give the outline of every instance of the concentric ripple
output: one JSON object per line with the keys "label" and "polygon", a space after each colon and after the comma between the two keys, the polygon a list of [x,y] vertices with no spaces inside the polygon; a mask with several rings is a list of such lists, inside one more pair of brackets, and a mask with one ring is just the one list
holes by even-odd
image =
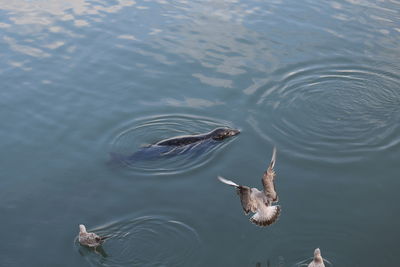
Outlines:
{"label": "concentric ripple", "polygon": [[[294,266],[295,267],[308,266],[309,263],[313,261],[313,257],[309,257],[309,258],[302,260],[296,263]],[[324,258],[324,263],[325,267],[329,267],[333,266],[332,262],[331,262],[327,259]]]}
{"label": "concentric ripple", "polygon": [[[117,155],[123,158],[119,161],[124,164],[129,170],[145,174],[174,174],[189,171],[199,167],[210,161],[215,157],[217,150],[220,150],[235,138],[230,138],[221,142],[204,142],[199,145],[185,147],[181,149],[172,150],[168,148],[164,151],[160,151],[160,148],[145,148],[146,145],[153,144],[161,140],[177,136],[204,133],[209,132],[215,128],[225,126],[233,128],[227,121],[218,121],[203,117],[180,115],[165,115],[140,118],[129,123],[122,128],[111,143],[111,154]],[[125,160],[123,159],[139,151],[142,153],[133,160]]]}
{"label": "concentric ripple", "polygon": [[79,248],[79,253],[86,258],[89,263],[93,266],[193,266],[197,266],[198,260],[197,254],[200,244],[200,240],[196,231],[189,226],[181,222],[162,216],[145,216],[132,219],[113,223],[97,229],[88,229],[104,236],[110,236],[107,241],[99,248],[95,250],[80,246],[76,241],[76,244]]}
{"label": "concentric ripple", "polygon": [[255,130],[263,137],[274,143],[285,145],[292,155],[309,159],[339,162],[357,161],[367,152],[383,150],[398,145],[400,141],[400,82],[399,76],[387,70],[390,66],[367,64],[359,65],[339,63],[322,62],[318,64],[300,64],[287,69],[276,72],[276,80],[258,88],[256,106],[248,120]]}

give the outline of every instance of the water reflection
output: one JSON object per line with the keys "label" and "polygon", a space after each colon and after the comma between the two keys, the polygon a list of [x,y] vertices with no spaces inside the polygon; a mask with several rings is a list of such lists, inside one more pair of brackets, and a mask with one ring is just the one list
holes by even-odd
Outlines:
{"label": "water reflection", "polygon": [[[72,27],[81,28],[91,26],[91,23],[98,23],[105,19],[104,14],[120,12],[123,8],[135,5],[135,1],[127,1],[117,0],[106,5],[101,1],[74,0],[65,2],[66,1],[55,0],[45,1],[41,0],[37,1],[30,1],[19,0],[15,1],[0,1],[0,10],[4,18],[2,23],[0,23],[0,29],[4,29],[3,37],[3,41],[15,52],[35,58],[47,58],[53,55],[52,51],[68,44],[65,38],[82,38],[83,36]],[[67,48],[67,52],[74,47]]]}
{"label": "water reflection", "polygon": [[102,1],[72,0],[66,2],[59,0],[51,0],[23,1],[25,0],[7,1],[0,1],[1,6],[1,10],[7,11],[9,15],[9,20],[19,25],[25,24],[30,25],[53,25],[55,20],[78,20],[75,16],[94,15],[101,15],[102,12],[109,13],[114,13],[120,11],[122,8],[135,5],[136,1],[126,0],[116,0],[105,5]]}
{"label": "water reflection", "polygon": [[247,71],[248,62],[252,62],[252,67],[256,68],[260,71],[267,70],[267,66],[274,63],[276,59],[270,51],[270,42],[254,31],[247,28],[244,24],[246,17],[250,16],[260,8],[236,1],[207,1],[207,3],[190,2],[183,6],[176,6],[177,11],[182,10],[178,14],[182,14],[183,10],[187,14],[187,18],[179,18],[175,11],[166,12],[166,16],[170,17],[176,20],[177,25],[172,25],[163,37],[155,40],[157,44],[170,52],[178,54],[189,61],[196,61],[208,71],[194,72],[192,75],[200,80],[199,81],[209,86],[231,88],[234,82],[233,76],[245,74]]}
{"label": "water reflection", "polygon": [[50,54],[46,52],[39,48],[37,48],[27,45],[22,45],[17,42],[16,39],[6,36],[4,36],[3,39],[10,47],[10,48],[16,52],[18,52],[29,56],[42,58],[49,57],[50,57]]}
{"label": "water reflection", "polygon": [[185,97],[183,100],[176,99],[172,98],[167,98],[162,101],[164,104],[177,107],[191,107],[198,108],[211,107],[219,105],[224,105],[225,103],[221,101],[214,101],[205,99]]}
{"label": "water reflection", "polygon": [[[32,215],[27,223],[22,216],[34,206],[44,209],[58,227],[51,234],[63,237],[71,226],[65,217],[73,217],[77,213],[64,214],[65,199],[73,197],[71,204],[83,196],[76,195],[76,188],[93,181],[92,193],[100,196],[99,202],[88,203],[89,210],[101,204],[101,188],[108,189],[104,184],[113,185],[113,193],[121,188],[132,188],[132,180],[139,189],[138,179],[116,179],[119,173],[102,172],[101,164],[107,160],[109,150],[130,154],[141,145],[175,135],[206,131],[232,122],[214,118],[228,118],[248,130],[243,137],[244,146],[236,146],[238,142],[207,152],[205,156],[161,165],[153,164],[129,166],[124,169],[131,176],[183,173],[187,178],[164,184],[163,192],[174,192],[179,185],[182,189],[197,188],[193,192],[205,197],[179,207],[205,228],[200,233],[211,237],[205,254],[211,263],[229,261],[233,252],[242,252],[234,261],[255,266],[255,260],[264,260],[265,248],[273,248],[280,254],[303,258],[307,253],[285,253],[286,249],[310,245],[318,239],[332,244],[332,262],[354,263],[357,257],[362,265],[375,264],[377,257],[362,257],[365,249],[375,250],[391,263],[397,263],[393,235],[382,235],[382,223],[387,231],[396,233],[397,225],[391,215],[396,214],[396,163],[399,145],[399,32],[399,1],[257,1],[166,1],[34,0],[0,1],[2,62],[0,66],[4,88],[1,92],[2,122],[1,140],[5,145],[2,158],[5,162],[2,186],[6,191],[3,202],[14,209],[3,219],[11,226],[18,220],[22,229],[32,229],[32,225],[44,225],[46,217]],[[365,160],[355,167],[349,165],[339,174],[318,165],[305,165],[285,160],[287,206],[307,200],[307,194],[297,194],[300,188],[313,184],[315,191],[324,193],[317,201],[325,208],[304,211],[308,218],[299,221],[298,215],[267,236],[242,228],[237,218],[230,218],[230,225],[215,231],[216,220],[210,223],[203,218],[227,207],[218,194],[203,194],[212,191],[214,185],[203,177],[214,177],[216,171],[229,167],[233,173],[249,174],[247,161],[258,161],[257,155],[265,154],[263,142],[258,137],[280,146],[283,156],[329,163],[349,163],[364,159],[373,153],[379,154],[370,170],[365,170]],[[39,255],[49,259],[42,247],[51,240],[37,230],[24,235],[28,249],[21,251],[19,242],[8,232],[3,237],[5,263],[11,266],[44,265],[30,262]],[[136,202],[146,208],[150,205],[133,194],[109,194],[117,207]],[[67,262],[70,257],[62,247],[62,239],[49,248],[55,262]],[[368,218],[370,191],[386,195],[374,202],[382,217]],[[332,207],[343,194],[337,191],[349,190],[339,209],[345,216],[332,215]],[[120,254],[111,247],[104,247],[108,255],[105,261]],[[42,197],[57,191],[58,201],[46,201]],[[220,159],[215,161],[217,156],[231,148],[240,149]],[[231,243],[230,251],[221,252],[218,244]],[[144,114],[174,114],[180,115],[140,117]],[[346,206],[352,195],[361,201]],[[390,249],[380,249],[378,244],[387,242]],[[171,194],[170,203],[177,204],[180,200]],[[27,186],[20,187],[22,177],[26,177]],[[158,179],[142,179],[141,183],[154,182]],[[87,257],[96,257],[95,262],[102,256],[91,253]],[[153,201],[158,202],[164,198],[155,195]],[[24,161],[31,168],[19,168]],[[204,111],[208,117],[195,117]],[[243,238],[238,243],[232,234]],[[111,128],[113,133],[100,137]],[[319,223],[325,227],[315,232]],[[203,164],[213,168],[197,168]],[[359,221],[368,222],[367,226],[360,225]],[[109,216],[116,216],[111,207]],[[311,219],[328,218],[323,222]],[[248,251],[253,253],[251,259],[247,258]],[[256,249],[250,239],[257,241]],[[273,267],[277,258],[271,258]]]}

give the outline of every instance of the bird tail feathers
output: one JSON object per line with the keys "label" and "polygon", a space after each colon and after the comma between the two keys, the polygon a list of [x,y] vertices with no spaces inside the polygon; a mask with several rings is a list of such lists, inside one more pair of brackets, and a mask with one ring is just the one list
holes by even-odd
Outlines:
{"label": "bird tail feathers", "polygon": [[108,236],[100,236],[100,239],[103,241],[111,237],[111,235],[106,235]]}
{"label": "bird tail feathers", "polygon": [[278,218],[280,214],[281,210],[280,206],[269,206],[264,210],[260,210],[251,217],[250,220],[253,223],[259,226],[268,226],[274,223]]}

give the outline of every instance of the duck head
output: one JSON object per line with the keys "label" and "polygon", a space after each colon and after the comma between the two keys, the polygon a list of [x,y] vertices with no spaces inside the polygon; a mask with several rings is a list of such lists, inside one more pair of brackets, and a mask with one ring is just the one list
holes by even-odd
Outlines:
{"label": "duck head", "polygon": [[83,224],[81,224],[79,225],[80,233],[80,234],[87,233],[86,228]]}
{"label": "duck head", "polygon": [[213,140],[220,141],[221,141],[227,138],[238,135],[240,132],[240,131],[236,129],[232,129],[227,127],[220,127],[222,128],[217,128],[210,133],[211,136]]}

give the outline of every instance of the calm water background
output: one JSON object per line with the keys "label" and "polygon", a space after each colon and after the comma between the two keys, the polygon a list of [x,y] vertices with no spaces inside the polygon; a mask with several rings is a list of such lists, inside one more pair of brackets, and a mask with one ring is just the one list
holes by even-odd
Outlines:
{"label": "calm water background", "polygon": [[[258,262],[265,266],[292,266],[311,257],[314,249],[320,247],[323,255],[335,266],[397,266],[399,261],[399,231],[400,81],[400,2],[358,0],[336,1],[184,1],[174,1],[0,0],[0,111],[0,160],[1,164],[0,195],[0,266],[255,266]],[[180,134],[206,132],[220,125],[241,128],[241,135],[193,159],[182,157],[166,162],[155,161],[116,167],[108,164],[109,152],[133,153],[142,145]],[[215,176],[222,175],[246,185],[261,187],[260,178],[270,158],[273,145],[278,147],[277,184],[282,212],[279,222],[267,228],[257,228],[243,215],[239,202],[232,189],[218,182]],[[89,229],[112,236],[99,254],[81,247],[76,242],[79,223],[85,223]]]}

